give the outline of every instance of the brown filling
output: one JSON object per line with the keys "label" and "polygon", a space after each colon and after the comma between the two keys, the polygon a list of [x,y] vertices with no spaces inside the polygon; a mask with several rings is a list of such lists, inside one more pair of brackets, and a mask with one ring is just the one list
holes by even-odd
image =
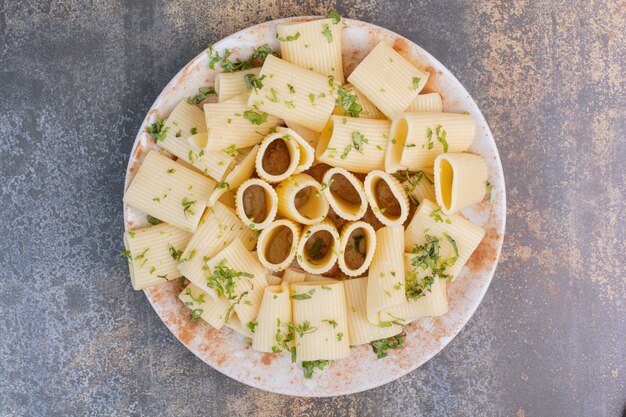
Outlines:
{"label": "brown filling", "polygon": [[243,204],[243,208],[246,216],[256,223],[262,223],[267,217],[266,200],[266,196],[264,188],[255,184],[245,189],[242,196]]}
{"label": "brown filling", "polygon": [[285,260],[289,256],[293,242],[293,232],[286,226],[279,226],[274,232],[269,240],[265,250],[265,256],[268,261],[273,264],[279,264]]}
{"label": "brown filling", "polygon": [[309,238],[305,244],[304,251],[308,261],[312,263],[318,263],[317,261],[324,259],[331,249],[333,245],[333,237],[327,230],[323,230],[316,232]]}
{"label": "brown filling", "polygon": [[298,210],[307,203],[311,196],[314,190],[313,187],[309,186],[304,188],[297,192],[294,198],[294,204],[296,208]]}
{"label": "brown filling", "polygon": [[330,191],[336,199],[342,200],[349,204],[356,205],[360,205],[361,201],[360,196],[358,192],[352,184],[344,175],[339,174],[335,174],[331,176]]}
{"label": "brown filling", "polygon": [[345,263],[350,269],[355,270],[359,268],[364,264],[367,254],[367,238],[362,228],[354,229],[349,236],[344,255]]}
{"label": "brown filling", "polygon": [[389,216],[400,216],[401,212],[401,208],[400,203],[393,193],[386,181],[381,179],[376,182],[375,188],[375,196],[379,209],[384,210],[384,215]]}
{"label": "brown filling", "polygon": [[264,153],[262,159],[262,166],[265,171],[266,172],[272,175],[281,175],[287,171],[291,162],[291,159],[287,145],[283,139],[276,139],[269,144]]}

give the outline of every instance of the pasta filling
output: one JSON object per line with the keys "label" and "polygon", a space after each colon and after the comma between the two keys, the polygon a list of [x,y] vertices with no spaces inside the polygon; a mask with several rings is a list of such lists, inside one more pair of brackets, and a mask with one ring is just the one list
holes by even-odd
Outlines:
{"label": "pasta filling", "polygon": [[248,187],[243,193],[243,206],[244,212],[249,219],[256,223],[262,223],[267,218],[268,208],[267,210],[268,199],[266,195],[266,192],[263,187],[255,184]]}
{"label": "pasta filling", "polygon": [[275,229],[270,237],[269,237],[264,254],[267,261],[273,264],[279,264],[286,260],[291,252],[293,241],[293,232],[288,226],[280,226]]}
{"label": "pasta filling", "polygon": [[405,118],[403,117],[398,120],[397,124],[391,133],[392,137],[391,147],[390,160],[389,162],[394,165],[400,164],[404,147],[406,140],[408,132],[408,124]]}
{"label": "pasta filling", "polygon": [[263,170],[269,174],[277,176],[284,174],[288,170],[291,163],[291,157],[288,146],[282,138],[278,138],[270,143],[263,154],[262,163]]}
{"label": "pasta filling", "polygon": [[345,175],[335,174],[331,177],[329,189],[334,198],[350,206],[354,206],[358,209],[361,204],[361,197],[357,190]]}
{"label": "pasta filling", "polygon": [[324,208],[322,204],[319,204],[318,198],[321,198],[318,191],[312,186],[307,186],[298,191],[294,198],[294,204],[298,212],[304,217],[308,219],[315,219],[324,215]]}
{"label": "pasta filling", "polygon": [[439,175],[441,194],[442,199],[444,205],[447,210],[451,209],[452,191],[454,176],[453,169],[449,161],[442,159],[440,163],[440,170]]}
{"label": "pasta filling", "polygon": [[383,214],[388,217],[399,217],[401,214],[401,208],[400,203],[389,185],[383,180],[378,180],[375,185],[374,190],[374,194],[378,207]]}
{"label": "pasta filling", "polygon": [[353,270],[357,270],[365,263],[367,252],[368,243],[366,234],[362,228],[355,228],[349,236],[344,255],[345,262],[348,267]]}
{"label": "pasta filling", "polygon": [[334,239],[330,232],[325,230],[321,230],[314,233],[307,241],[304,247],[304,251],[307,261],[313,264],[323,264],[325,259],[332,254],[332,248],[334,243]]}

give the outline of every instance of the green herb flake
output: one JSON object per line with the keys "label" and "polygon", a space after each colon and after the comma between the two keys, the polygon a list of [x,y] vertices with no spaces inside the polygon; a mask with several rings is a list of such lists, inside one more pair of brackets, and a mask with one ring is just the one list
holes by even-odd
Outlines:
{"label": "green herb flake", "polygon": [[413,77],[412,80],[412,86],[413,90],[418,90],[419,86],[420,86],[421,78],[419,77]]}
{"label": "green herb flake", "polygon": [[329,25],[328,24],[324,24],[323,27],[322,35],[327,39],[328,43],[332,43],[333,41],[333,36]]}
{"label": "green herb flake", "polygon": [[354,131],[352,134],[352,143],[354,147],[355,150],[362,154],[363,154],[363,144],[365,144],[369,143],[368,139],[361,133],[358,131]]}
{"label": "green herb flake", "polygon": [[165,120],[160,118],[159,116],[156,116],[155,122],[151,123],[147,128],[146,126],[146,131],[154,140],[157,143],[164,140],[166,137],[169,127],[165,128],[164,127]]}
{"label": "green herb flake", "polygon": [[256,112],[251,110],[246,110],[243,114],[243,118],[249,120],[252,124],[259,125],[260,125],[267,122],[268,118],[268,113],[263,112],[259,113]]}
{"label": "green herb flake", "polygon": [[181,202],[181,206],[183,207],[183,212],[186,218],[189,215],[193,215],[196,213],[195,212],[192,207],[198,202],[195,200],[191,200],[186,197],[184,197]]}
{"label": "green herb flake", "polygon": [[203,313],[204,312],[203,309],[195,309],[191,311],[191,320],[194,321],[201,317],[201,316]]}
{"label": "green herb flake", "polygon": [[291,296],[291,299],[296,300],[304,300],[311,299],[313,294],[315,293],[315,289],[313,289],[301,294],[295,294]]}
{"label": "green herb flake", "polygon": [[291,84],[287,84],[287,86],[289,90],[290,94],[295,94],[296,92],[296,91],[293,85]]}
{"label": "green herb flake", "polygon": [[486,197],[485,197],[488,202],[491,202],[492,196],[493,186],[487,179],[484,184],[485,184],[486,192]]}
{"label": "green herb flake", "polygon": [[344,115],[351,117],[359,117],[362,111],[362,107],[358,99],[358,94],[352,93],[348,89],[341,85],[338,89],[338,97],[336,100],[336,105],[341,107]]}
{"label": "green herb flake", "polygon": [[147,215],[147,219],[148,223],[152,224],[153,225],[157,225],[161,223],[162,222],[158,219],[150,215]]}
{"label": "green herb flake", "polygon": [[377,356],[377,359],[381,359],[388,356],[387,350],[400,348],[403,344],[403,343],[407,333],[403,332],[399,334],[385,339],[369,342]]}
{"label": "green herb flake", "polygon": [[[255,276],[250,273],[229,268],[226,264],[226,259],[222,259],[212,270],[211,274],[207,279],[207,286],[215,291],[218,296],[220,297],[225,295],[229,300],[233,300],[237,298],[234,291],[235,285],[235,280],[243,278],[251,279]],[[241,300],[242,296],[238,299]]]}
{"label": "green herb flake", "polygon": [[321,288],[322,289],[327,291],[331,291],[332,290],[331,287],[325,286],[326,285],[322,285]]}
{"label": "green herb flake", "polygon": [[324,319],[321,321],[327,323],[334,328],[336,328],[338,324],[335,320],[329,319]]}
{"label": "green herb flake", "polygon": [[300,32],[296,32],[295,34],[286,36],[285,38],[281,37],[277,34],[276,33],[276,37],[279,41],[284,42],[294,41],[300,38]]}
{"label": "green herb flake", "polygon": [[330,9],[330,10],[327,15],[327,18],[329,18],[333,19],[333,24],[339,24],[342,18],[338,11],[334,9]]}
{"label": "green herb flake", "polygon": [[330,361],[326,360],[317,360],[315,361],[303,361],[302,364],[304,375],[304,377],[308,379],[312,377],[313,373],[313,370],[316,368],[323,371]]}

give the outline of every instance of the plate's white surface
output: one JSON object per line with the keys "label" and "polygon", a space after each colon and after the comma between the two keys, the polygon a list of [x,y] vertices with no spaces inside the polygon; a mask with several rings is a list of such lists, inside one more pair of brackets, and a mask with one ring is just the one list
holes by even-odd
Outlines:
{"label": "plate's white surface", "polygon": [[[444,316],[415,322],[406,328],[407,337],[403,348],[391,351],[388,357],[378,361],[368,345],[352,349],[352,355],[347,359],[334,362],[322,372],[315,372],[313,379],[304,379],[300,364],[292,364],[288,355],[258,353],[252,350],[249,343],[229,329],[215,330],[201,321],[191,322],[189,312],[176,297],[180,289],[177,281],[146,289],[145,293],[158,315],[178,339],[199,358],[224,374],[241,382],[268,391],[297,396],[331,396],[348,394],[373,388],[395,380],[422,365],[447,345],[468,321],[478,306],[490,283],[500,254],[505,226],[506,203],[503,173],[496,145],[486,122],[477,106],[463,86],[442,64],[414,43],[390,31],[368,23],[345,19],[348,26],[344,31],[343,44],[343,55],[346,77],[379,41],[384,40],[419,67],[432,73],[424,91],[438,91],[444,99],[444,111],[451,112],[469,111],[477,123],[477,136],[470,150],[485,157],[489,170],[489,180],[494,186],[491,203],[484,202],[462,212],[467,218],[486,229],[486,236],[458,278],[448,288],[450,312]],[[199,87],[213,85],[215,72],[209,69],[206,51],[198,55],[173,78],[156,100],[143,122],[133,148],[128,166],[125,188],[129,183],[147,151],[153,146],[152,141],[145,132],[145,128],[157,114],[163,117],[168,115],[181,98],[196,95]],[[215,44],[214,48],[222,53],[226,47],[232,51],[232,58],[247,58],[254,47],[267,43],[275,50],[279,49],[275,34],[275,25],[281,22],[311,18],[290,18],[259,24],[234,34]],[[145,225],[145,216],[125,205],[124,210],[126,229]]]}

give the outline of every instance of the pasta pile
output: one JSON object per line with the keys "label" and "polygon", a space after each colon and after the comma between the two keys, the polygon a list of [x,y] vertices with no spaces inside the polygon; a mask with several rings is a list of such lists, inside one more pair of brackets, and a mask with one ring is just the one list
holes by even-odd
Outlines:
{"label": "pasta pile", "polygon": [[379,358],[403,344],[403,326],[420,319],[447,313],[447,285],[455,279],[482,239],[485,231],[464,218],[458,211],[483,200],[489,185],[484,158],[467,152],[475,136],[475,122],[469,114],[445,113],[439,93],[420,94],[430,77],[387,44],[381,41],[344,81],[342,57],[342,19],[334,10],[326,18],[276,26],[282,59],[272,54],[267,45],[255,50],[249,61],[229,61],[229,52],[209,51],[211,69],[221,68],[212,87],[201,88],[198,96],[181,100],[165,121],[158,118],[147,130],[158,147],[148,152],[124,196],[125,203],[146,213],[152,226],[128,231],[123,235],[133,288],[139,290],[180,278],[184,288],[178,297],[190,309],[192,319],[201,318],[215,328],[228,327],[252,340],[252,349],[261,352],[286,352],[294,362],[301,360],[306,377],[329,362],[350,356],[350,346],[371,344]]}

